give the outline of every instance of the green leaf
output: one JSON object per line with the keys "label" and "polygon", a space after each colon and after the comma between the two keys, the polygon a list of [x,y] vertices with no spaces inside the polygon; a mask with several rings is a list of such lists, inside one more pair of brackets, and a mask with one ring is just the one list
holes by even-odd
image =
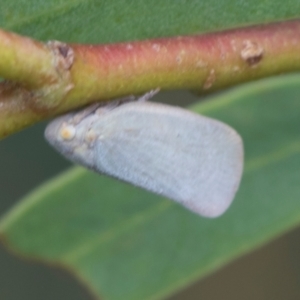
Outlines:
{"label": "green leaf", "polygon": [[207,219],[196,216],[173,202],[111,179],[97,175],[79,168],[75,168],[43,186],[27,197],[7,215],[0,224],[0,232],[3,238],[13,250],[23,255],[51,263],[60,264],[70,269],[99,295],[110,300],[161,299],[221,266],[244,253],[254,249],[300,223],[300,154],[300,100],[300,74],[269,79],[246,85],[194,106],[194,110],[221,120],[231,125],[242,135],[245,146],[245,170],[241,186],[233,205],[226,214],[217,219]]}
{"label": "green leaf", "polygon": [[[299,135],[299,76],[293,76],[256,83],[221,96],[210,103],[195,106],[195,110],[221,119],[235,127],[244,137],[246,154],[246,169],[241,188],[233,205],[227,214],[216,220],[202,219],[165,200],[113,180],[98,176],[77,168],[51,182],[26,198],[3,219],[0,228],[1,234],[13,249],[23,255],[61,264],[70,268],[97,293],[109,299],[158,299],[184,286],[242,254],[264,243],[299,223],[299,153],[300,148]],[[0,26],[44,40],[53,39],[76,42],[100,43],[199,33],[300,17],[300,4],[298,0],[261,0],[246,1],[242,0],[210,1],[139,0],[129,1],[85,1],[1,0]]]}
{"label": "green leaf", "polygon": [[300,2],[296,0],[288,0],[284,1],[276,0],[253,0],[249,1],[241,0],[212,0],[208,1],[198,0],[181,1],[167,0],[154,0],[150,1],[142,0],[120,0],[102,1],[98,0],[82,1],[68,1],[56,0],[48,1],[38,0],[1,0],[0,21],[0,26],[21,33],[41,39],[58,39],[64,41],[102,43],[150,38],[156,37],[181,35],[220,30],[230,28],[300,17]]}

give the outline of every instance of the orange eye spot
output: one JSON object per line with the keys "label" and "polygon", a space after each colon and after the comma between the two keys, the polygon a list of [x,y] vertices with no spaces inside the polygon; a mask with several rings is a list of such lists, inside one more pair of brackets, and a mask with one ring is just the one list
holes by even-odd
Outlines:
{"label": "orange eye spot", "polygon": [[76,131],[75,127],[71,125],[63,125],[60,130],[60,135],[62,139],[66,140],[70,140],[74,138]]}

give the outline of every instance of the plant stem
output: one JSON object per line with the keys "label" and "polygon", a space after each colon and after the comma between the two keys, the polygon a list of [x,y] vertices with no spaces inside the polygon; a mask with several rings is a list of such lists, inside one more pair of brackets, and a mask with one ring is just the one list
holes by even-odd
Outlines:
{"label": "plant stem", "polygon": [[[6,82],[0,86],[0,138],[5,136],[39,120],[97,101],[110,99],[130,94],[139,94],[152,89],[191,89],[206,93],[244,82],[268,76],[300,70],[300,20],[251,27],[208,34],[104,45],[68,45],[57,42],[43,44],[9,32],[0,31],[0,75],[11,82],[8,90]],[[15,103],[22,107],[22,118],[18,112]]]}

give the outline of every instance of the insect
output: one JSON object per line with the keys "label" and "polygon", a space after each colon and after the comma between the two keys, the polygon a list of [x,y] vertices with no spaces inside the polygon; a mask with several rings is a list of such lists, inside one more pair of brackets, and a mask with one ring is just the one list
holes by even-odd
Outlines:
{"label": "insect", "polygon": [[224,123],[192,112],[182,108],[145,101],[156,92],[151,92],[134,101],[116,102],[106,105],[92,105],[78,112],[72,112],[57,118],[48,125],[45,132],[45,136],[49,143],[67,158],[99,173],[108,175],[176,201],[197,214],[208,217],[215,217],[221,215],[230,205],[239,186],[243,168],[243,143],[236,131]]}

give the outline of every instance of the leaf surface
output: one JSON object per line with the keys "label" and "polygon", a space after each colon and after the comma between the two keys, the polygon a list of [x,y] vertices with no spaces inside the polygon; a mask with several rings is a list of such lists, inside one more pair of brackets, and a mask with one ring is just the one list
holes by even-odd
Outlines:
{"label": "leaf surface", "polygon": [[89,286],[98,295],[110,300],[161,299],[227,263],[240,255],[256,248],[300,223],[300,130],[300,76],[296,74],[269,79],[245,85],[193,106],[194,111],[222,120],[236,129],[243,137],[245,148],[245,170],[241,186],[231,208],[219,219],[204,219],[193,214],[172,202],[115,180],[100,176],[79,168],[75,168],[47,183],[25,198],[3,218],[0,224],[0,234],[12,249],[22,255],[65,266],[70,269]]}
{"label": "leaf surface", "polygon": [[226,28],[230,28],[297,18],[300,16],[300,2],[296,0],[288,0],[284,1],[276,0],[253,0],[249,1],[239,0],[212,0],[208,1],[198,0],[181,1],[167,0],[153,0],[149,1],[143,0],[113,0],[109,1],[93,0],[54,0],[50,1],[40,0],[1,0],[0,23],[1,27],[40,39],[57,39],[62,41],[80,43],[103,43],[160,37],[165,36],[174,36],[222,30]]}

